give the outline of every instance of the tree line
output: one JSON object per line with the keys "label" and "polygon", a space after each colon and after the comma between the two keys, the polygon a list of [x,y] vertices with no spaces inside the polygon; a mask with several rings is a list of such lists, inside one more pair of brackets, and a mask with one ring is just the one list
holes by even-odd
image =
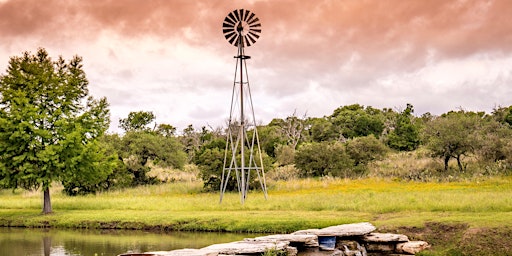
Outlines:
{"label": "tree line", "polygon": [[[153,166],[183,169],[186,164],[193,164],[200,170],[199,175],[207,190],[219,190],[226,143],[226,132],[224,128],[213,129],[205,126],[197,129],[190,125],[180,132],[170,124],[153,124],[157,117],[150,111],[135,111],[119,121],[119,127],[125,131],[121,134],[106,134],[110,121],[108,101],[104,98],[95,99],[88,94],[88,82],[82,64],[82,58],[76,56],[67,62],[61,57],[52,61],[45,49],[40,49],[34,54],[28,52],[10,58],[6,74],[0,75],[0,188],[42,189],[44,196],[43,213],[52,212],[49,189],[54,182],[60,182],[68,195],[76,195],[127,187],[163,182],[147,174]],[[442,161],[441,173],[455,167],[449,164],[454,161],[457,172],[466,172],[470,163],[467,158],[477,159],[470,164],[477,163],[479,167],[500,165],[503,173],[510,172],[512,164],[512,106],[495,108],[492,113],[458,110],[435,116],[428,113],[418,116],[414,115],[414,106],[408,103],[403,110],[382,109],[355,104],[338,107],[331,115],[321,117],[298,116],[295,112],[285,119],[275,118],[267,124],[257,127],[266,173],[284,167],[293,168],[299,177],[321,177],[326,176],[352,178],[365,176],[369,163],[386,157],[390,152],[424,150],[433,158]],[[236,182],[233,177],[227,189],[236,189]]]}

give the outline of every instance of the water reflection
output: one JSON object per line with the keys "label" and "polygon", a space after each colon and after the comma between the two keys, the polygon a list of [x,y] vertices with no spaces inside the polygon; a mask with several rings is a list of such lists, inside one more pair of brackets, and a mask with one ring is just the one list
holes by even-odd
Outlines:
{"label": "water reflection", "polygon": [[89,256],[116,255],[129,252],[164,251],[186,248],[200,248],[211,244],[228,242],[240,240],[246,237],[252,237],[256,235],[252,234],[237,234],[194,232],[155,233],[139,231],[86,230],[58,230],[52,229],[48,230],[36,229],[0,228],[0,255],[53,256]]}

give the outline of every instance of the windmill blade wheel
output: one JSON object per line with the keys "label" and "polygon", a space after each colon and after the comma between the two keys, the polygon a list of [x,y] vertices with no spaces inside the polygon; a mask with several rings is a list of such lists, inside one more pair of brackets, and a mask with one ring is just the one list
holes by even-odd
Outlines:
{"label": "windmill blade wheel", "polygon": [[228,14],[224,19],[222,28],[223,34],[228,42],[237,48],[240,41],[244,47],[253,45],[259,39],[261,32],[261,24],[259,18],[255,14],[248,10],[241,9],[237,9]]}

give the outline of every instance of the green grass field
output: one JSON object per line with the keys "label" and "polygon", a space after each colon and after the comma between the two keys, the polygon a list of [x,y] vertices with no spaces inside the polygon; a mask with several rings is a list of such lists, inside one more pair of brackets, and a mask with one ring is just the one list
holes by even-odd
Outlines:
{"label": "green grass field", "polygon": [[[40,214],[42,205],[42,193],[5,190],[0,192],[0,226],[75,228],[106,228],[129,229],[250,232],[271,232],[284,233],[301,229],[325,227],[331,225],[368,221],[375,225],[379,231],[401,231],[421,239],[436,240],[435,232],[455,232],[452,239],[461,238],[468,230],[500,232],[512,226],[512,177],[495,177],[479,181],[440,183],[404,182],[371,178],[356,180],[334,179],[307,179],[269,183],[269,200],[265,200],[262,191],[252,191],[242,206],[237,192],[225,195],[223,202],[219,204],[219,193],[201,193],[201,183],[196,181],[165,184],[103,193],[96,195],[74,197],[64,196],[56,187],[52,192],[53,214],[45,216]],[[454,242],[439,241],[434,243],[433,253],[437,250],[445,252],[461,245],[449,245]],[[432,237],[427,234],[430,229]]]}

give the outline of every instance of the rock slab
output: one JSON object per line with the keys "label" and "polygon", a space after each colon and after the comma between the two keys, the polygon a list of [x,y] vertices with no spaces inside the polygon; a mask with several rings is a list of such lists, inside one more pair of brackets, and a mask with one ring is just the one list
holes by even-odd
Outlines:
{"label": "rock slab", "polygon": [[305,235],[283,234],[278,234],[276,235],[271,235],[253,238],[247,238],[243,240],[246,241],[271,241],[269,242],[283,241],[291,243],[297,243],[304,244],[304,246],[309,247],[319,247],[318,236],[314,235]]}
{"label": "rock slab", "polygon": [[132,253],[122,254],[118,256],[173,256],[218,256],[219,253],[215,251],[211,251],[200,249],[179,249],[181,250],[165,251],[158,251],[141,253],[137,254]]}
{"label": "rock slab", "polygon": [[261,254],[269,250],[273,250],[282,251],[286,249],[290,242],[286,241],[239,241],[235,242],[220,244],[215,244],[204,248],[201,250],[206,250],[212,252],[218,252],[218,254],[234,255],[238,255],[243,254],[243,255],[250,254]]}
{"label": "rock slab", "polygon": [[365,235],[362,240],[366,242],[377,243],[381,243],[400,242],[408,242],[409,240],[407,236],[405,235],[400,234],[384,233],[371,233]]}
{"label": "rock slab", "polygon": [[329,227],[321,229],[310,229],[297,231],[291,234],[298,235],[307,235],[328,236],[346,237],[349,236],[362,236],[368,234],[372,232],[377,229],[372,224],[367,222],[362,223],[346,224],[334,226]]}

